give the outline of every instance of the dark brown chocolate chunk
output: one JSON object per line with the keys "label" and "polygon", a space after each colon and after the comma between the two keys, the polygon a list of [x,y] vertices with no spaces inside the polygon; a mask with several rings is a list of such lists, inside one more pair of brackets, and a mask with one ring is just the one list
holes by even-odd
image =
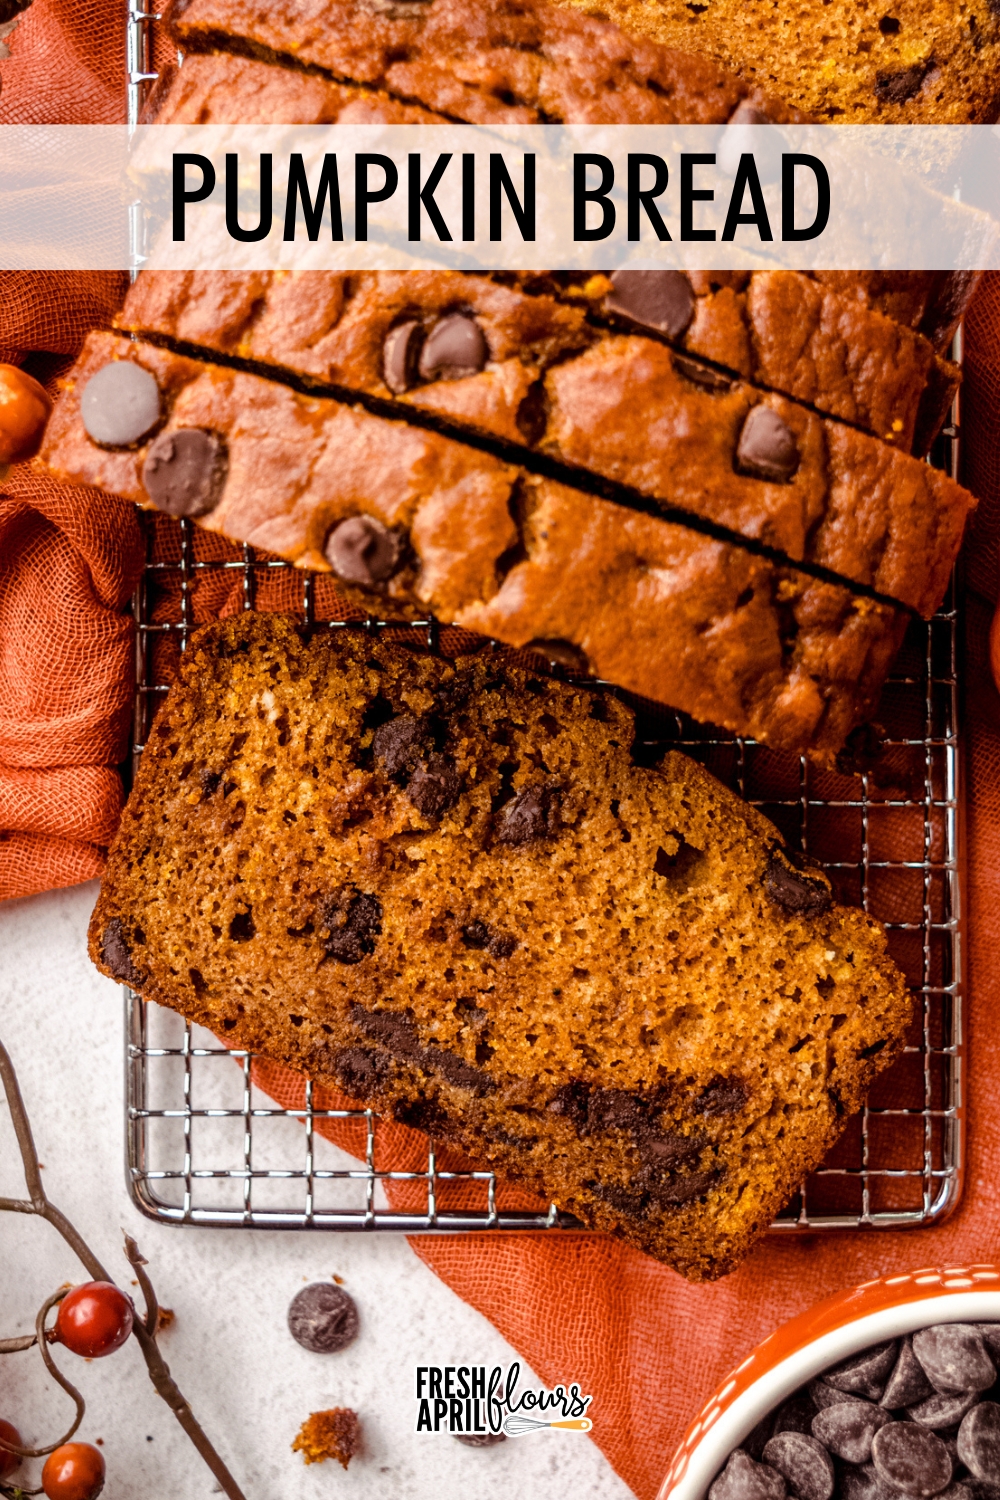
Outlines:
{"label": "dark brown chocolate chunk", "polygon": [[957,1457],[963,1462],[977,1481],[995,1486],[1000,1486],[1000,1405],[990,1401],[984,1401],[969,1412],[962,1421],[957,1438]]}
{"label": "dark brown chocolate chunk", "polygon": [[394,394],[402,394],[417,382],[418,374],[418,365],[423,339],[423,329],[417,320],[409,320],[397,325],[389,331],[385,341],[383,353],[383,372],[386,385]]}
{"label": "dark brown chocolate chunk", "polygon": [[583,1184],[595,1197],[621,1214],[637,1219],[645,1217],[649,1201],[648,1194],[633,1187],[612,1183],[604,1183],[598,1180],[592,1180]]}
{"label": "dark brown chocolate chunk", "polygon": [[368,1011],[357,1003],[351,1006],[351,1016],[354,1023],[364,1034],[384,1047],[394,1056],[403,1060],[410,1061],[418,1059],[421,1053],[419,1034],[413,1020],[405,1013],[390,1011]]}
{"label": "dark brown chocolate chunk", "polygon": [[374,733],[372,747],[375,755],[382,765],[387,775],[395,777],[405,772],[412,774],[421,758],[429,752],[433,745],[433,729],[429,717],[404,714],[393,718],[379,727]]}
{"label": "dark brown chocolate chunk", "polygon": [[214,434],[197,428],[182,428],[161,434],[149,448],[143,468],[142,483],[156,509],[175,517],[198,518],[210,513],[218,506],[229,465],[224,441]]}
{"label": "dark brown chocolate chunk", "polygon": [[898,1345],[895,1340],[875,1345],[843,1361],[831,1370],[826,1371],[823,1378],[828,1385],[843,1392],[875,1401],[879,1400],[898,1357]]}
{"label": "dark brown chocolate chunk", "polygon": [[497,933],[480,919],[462,929],[462,941],[465,946],[475,949],[488,951],[491,956],[498,959],[509,957],[518,946],[517,940],[511,936]]}
{"label": "dark brown chocolate chunk", "polygon": [[932,1386],[913,1352],[911,1339],[908,1335],[901,1344],[898,1359],[881,1398],[881,1405],[890,1410],[896,1410],[915,1405],[925,1400],[933,1394]]}
{"label": "dark brown chocolate chunk", "polygon": [[448,1139],[456,1133],[447,1112],[435,1101],[423,1099],[397,1100],[393,1105],[392,1114],[394,1119],[401,1123],[439,1138]]}
{"label": "dark brown chocolate chunk", "polygon": [[987,1352],[981,1331],[973,1324],[952,1323],[937,1325],[919,1330],[913,1337],[913,1352],[935,1389],[941,1392],[986,1391],[996,1381],[996,1370]]}
{"label": "dark brown chocolate chunk", "polygon": [[490,358],[486,340],[477,321],[469,315],[457,313],[442,318],[432,326],[420,352],[418,366],[419,374],[425,381],[442,380],[455,380],[478,374]]}
{"label": "dark brown chocolate chunk", "polygon": [[356,515],[337,523],[331,530],[324,545],[324,554],[334,573],[344,581],[363,587],[373,587],[386,581],[399,569],[404,553],[402,536],[372,516]]}
{"label": "dark brown chocolate chunk", "polygon": [[765,481],[785,483],[791,480],[799,466],[800,456],[795,436],[783,419],[767,405],[760,404],[752,408],[743,424],[736,450],[736,467],[739,472]]}
{"label": "dark brown chocolate chunk", "polygon": [[603,1087],[591,1090],[588,1100],[588,1125],[591,1132],[597,1133],[613,1129],[635,1132],[640,1131],[646,1126],[649,1112],[645,1103],[640,1097],[619,1089]]}
{"label": "dark brown chocolate chunk", "polygon": [[438,818],[458,801],[463,789],[462,779],[450,757],[439,753],[434,753],[417,766],[407,785],[407,794],[411,802],[423,816],[430,818]]}
{"label": "dark brown chocolate chunk", "polygon": [[577,1079],[563,1085],[558,1088],[547,1106],[549,1112],[567,1118],[581,1134],[587,1128],[590,1087],[584,1080]]}
{"label": "dark brown chocolate chunk", "polygon": [[808,1391],[800,1391],[782,1404],[774,1415],[772,1428],[767,1437],[780,1432],[789,1431],[811,1433],[813,1420],[817,1414],[813,1400]]}
{"label": "dark brown chocolate chunk", "polygon": [[881,1478],[894,1489],[913,1496],[927,1498],[938,1494],[950,1484],[953,1470],[952,1459],[943,1441],[934,1433],[916,1423],[898,1421],[890,1422],[876,1433],[872,1446],[872,1457],[875,1469]]}
{"label": "dark brown chocolate chunk", "polygon": [[725,1467],[708,1489],[708,1500],[785,1500],[786,1488],[784,1477],[769,1465],[756,1462],[743,1449],[736,1449],[730,1456]]}
{"label": "dark brown chocolate chunk", "polygon": [[128,447],[138,443],[161,421],[160,393],[155,377],[142,366],[130,360],[119,360],[107,364],[88,380],[80,395],[80,413],[84,428],[93,441],[103,446],[114,448]]}
{"label": "dark brown chocolate chunk", "polygon": [[875,88],[876,95],[880,102],[892,104],[904,104],[914,97],[920,90],[928,73],[935,65],[935,60],[932,58],[903,70],[891,73],[887,72],[879,72],[876,77]]}
{"label": "dark brown chocolate chunk", "polygon": [[320,914],[321,925],[328,930],[328,936],[322,940],[327,955],[339,963],[356,964],[375,950],[375,938],[381,934],[382,908],[376,895],[362,892],[353,886],[345,886],[327,900]]}
{"label": "dark brown chocolate chunk", "polygon": [[816,1415],[811,1424],[811,1434],[832,1453],[852,1464],[866,1464],[871,1456],[872,1439],[876,1431],[892,1419],[886,1411],[866,1401],[852,1399],[846,1402],[830,1406]]}
{"label": "dark brown chocolate chunk", "polygon": [[484,1433],[452,1433],[457,1440],[468,1446],[486,1448],[506,1441],[506,1435],[502,1432],[495,1433],[491,1432]]}
{"label": "dark brown chocolate chunk", "polygon": [[620,270],[612,276],[613,289],[604,302],[605,311],[623,316],[639,325],[662,333],[669,338],[679,337],[688,327],[694,314],[696,299],[689,279],[683,272],[672,270]]}
{"label": "dark brown chocolate chunk", "polygon": [[101,938],[101,954],[105,965],[116,979],[135,988],[140,984],[140,977],[133,964],[130,949],[125,937],[123,926],[118,917],[110,919]]}
{"label": "dark brown chocolate chunk", "polygon": [[551,663],[563,667],[577,675],[589,675],[589,666],[587,657],[581,649],[570,642],[559,638],[551,639],[536,639],[529,642],[525,648],[542,656]]}
{"label": "dark brown chocolate chunk", "polygon": [[333,1055],[332,1064],[327,1064],[325,1069],[333,1072],[344,1091],[353,1097],[364,1098],[379,1091],[388,1076],[389,1068],[384,1056],[370,1049],[357,1047],[343,1049]]}
{"label": "dark brown chocolate chunk", "polygon": [[871,1464],[843,1469],[840,1476],[839,1500],[898,1500],[898,1494],[884,1481]]}
{"label": "dark brown chocolate chunk", "polygon": [[689,1167],[695,1164],[706,1143],[705,1138],[697,1136],[687,1137],[660,1132],[642,1134],[639,1144],[639,1151],[644,1181],[650,1182],[656,1177],[681,1167]]}
{"label": "dark brown chocolate chunk", "polygon": [[676,370],[687,379],[700,388],[715,392],[726,392],[732,389],[733,383],[732,379],[708,366],[696,361],[676,354],[673,360]]}
{"label": "dark brown chocolate chunk", "polygon": [[495,1087],[494,1080],[487,1074],[455,1054],[432,1045],[421,1050],[419,1060],[423,1065],[442,1076],[448,1082],[457,1087],[473,1091],[478,1096],[492,1091]]}
{"label": "dark brown chocolate chunk", "polygon": [[769,900],[789,914],[811,917],[823,914],[832,907],[832,896],[829,888],[819,879],[809,877],[793,867],[785,857],[775,851],[769,859],[764,880],[765,891]]}
{"label": "dark brown chocolate chunk", "polygon": [[486,949],[490,939],[490,928],[483,921],[476,921],[462,929],[462,941],[465,946],[479,950]]}
{"label": "dark brown chocolate chunk", "polygon": [[848,1403],[856,1398],[850,1394],[838,1390],[821,1379],[817,1379],[810,1383],[809,1388],[810,1397],[818,1410],[823,1410],[835,1405]]}
{"label": "dark brown chocolate chunk", "polygon": [[499,842],[518,847],[526,845],[536,840],[553,836],[558,828],[559,797],[556,788],[529,785],[521,789],[498,813],[496,837]]}
{"label": "dark brown chocolate chunk", "polygon": [[791,1493],[800,1500],[830,1500],[834,1486],[834,1467],[829,1455],[821,1443],[810,1435],[787,1431],[773,1436],[763,1450],[763,1460],[782,1475]]}
{"label": "dark brown chocolate chunk", "polygon": [[696,1108],[698,1113],[715,1117],[720,1117],[737,1113],[743,1109],[751,1096],[751,1087],[745,1080],[738,1077],[719,1077],[707,1085],[697,1100]]}
{"label": "dark brown chocolate chunk", "polygon": [[660,1206],[680,1206],[703,1196],[715,1186],[722,1176],[720,1171],[714,1169],[701,1172],[675,1173],[658,1177],[652,1180],[644,1179],[650,1198]]}
{"label": "dark brown chocolate chunk", "polygon": [[354,1341],[359,1331],[358,1309],[353,1299],[341,1287],[331,1283],[314,1283],[302,1288],[293,1298],[288,1311],[288,1327],[295,1341],[312,1352],[325,1353],[341,1351]]}
{"label": "dark brown chocolate chunk", "polygon": [[960,1392],[956,1393],[934,1393],[923,1401],[907,1407],[907,1418],[930,1429],[939,1431],[957,1426],[980,1398],[978,1392]]}

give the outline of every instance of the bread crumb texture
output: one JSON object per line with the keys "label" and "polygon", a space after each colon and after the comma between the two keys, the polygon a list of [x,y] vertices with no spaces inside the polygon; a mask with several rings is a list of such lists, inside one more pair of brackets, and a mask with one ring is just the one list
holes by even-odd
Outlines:
{"label": "bread crumb texture", "polygon": [[291,1065],[396,1119],[451,1141],[595,1227],[618,1234],[697,1281],[731,1270],[835,1140],[874,1077],[899,1053],[912,1002],[875,919],[836,904],[820,870],[800,867],[773,826],[687,757],[670,751],[655,770],[634,763],[632,713],[613,697],[508,666],[490,649],[453,662],[356,631],[300,628],[290,617],[245,613],[199,631],[153,727],[91,923],[90,952],[98,968],[216,1032],[228,1042]]}
{"label": "bread crumb texture", "polygon": [[292,1443],[292,1452],[302,1452],[305,1464],[321,1462],[334,1457],[346,1471],[352,1457],[356,1455],[361,1445],[361,1429],[358,1415],[351,1408],[336,1408],[310,1414]]}

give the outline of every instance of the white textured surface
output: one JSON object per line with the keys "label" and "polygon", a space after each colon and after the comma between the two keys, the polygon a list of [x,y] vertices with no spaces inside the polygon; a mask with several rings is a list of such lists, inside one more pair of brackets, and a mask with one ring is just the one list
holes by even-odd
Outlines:
{"label": "white textured surface", "polygon": [[[110,1270],[127,1283],[120,1228],[136,1235],[162,1302],[178,1315],[161,1344],[178,1382],[250,1500],[307,1500],[334,1495],[372,1500],[546,1500],[568,1494],[575,1500],[628,1500],[630,1492],[588,1438],[576,1433],[540,1433],[485,1450],[468,1449],[451,1438],[414,1435],[413,1374],[416,1364],[507,1363],[516,1355],[487,1321],[451,1293],[412,1253],[403,1237],[176,1229],[148,1222],[128,1203],[123,1172],[122,1021],[119,989],[94,971],[85,954],[85,930],[97,889],[92,885],[0,906],[0,1035],[15,1061],[51,1199],[66,1212]],[[109,1472],[103,1500],[192,1500],[212,1494],[215,1482],[149,1383],[137,1348],[131,1344],[112,1357],[86,1364],[63,1352],[60,1362],[88,1400],[81,1440],[102,1439]],[[3,1214],[0,1218],[0,1337],[28,1331],[41,1301],[64,1281],[86,1279],[76,1259],[52,1229],[32,1218]],[[337,1356],[312,1355],[295,1345],[284,1326],[287,1305],[299,1286],[338,1273],[359,1305],[363,1327],[355,1344]],[[36,1350],[0,1360],[0,1415],[16,1422],[26,1440],[51,1441],[68,1425],[69,1401],[43,1373]],[[366,1448],[347,1473],[331,1462],[306,1468],[288,1445],[309,1411],[336,1405],[353,1406],[363,1420]],[[24,1196],[6,1108],[0,1118],[0,1195]]]}

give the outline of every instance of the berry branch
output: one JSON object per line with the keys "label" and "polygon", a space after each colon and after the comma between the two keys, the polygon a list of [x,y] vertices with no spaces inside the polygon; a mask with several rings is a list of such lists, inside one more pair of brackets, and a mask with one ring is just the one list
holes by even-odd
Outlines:
{"label": "berry branch", "polygon": [[[50,1296],[37,1313],[35,1334],[0,1340],[0,1354],[20,1352],[36,1345],[50,1374],[76,1402],[76,1417],[66,1436],[46,1447],[25,1447],[10,1424],[0,1421],[0,1495],[15,1497],[43,1494],[53,1497],[70,1493],[69,1488],[58,1488],[60,1461],[64,1480],[75,1462],[78,1471],[71,1477],[78,1481],[87,1462],[94,1468],[93,1486],[86,1494],[96,1498],[103,1485],[103,1459],[95,1448],[69,1442],[84,1416],[84,1399],[56,1366],[48,1345],[62,1342],[72,1350],[92,1357],[114,1351],[131,1336],[137,1340],[156,1393],[166,1402],[230,1500],[247,1500],[208,1438],[174,1380],[156,1342],[159,1304],[136,1241],[125,1234],[125,1254],[143,1293],[145,1317],[134,1316],[130,1300],[113,1285],[108,1272],[69,1220],[45,1195],[29,1120],[10,1056],[0,1042],[0,1074],[22,1160],[28,1199],[0,1197],[0,1211],[32,1214],[44,1219],[58,1231],[94,1279],[90,1284],[72,1289],[64,1288]],[[39,1457],[50,1455],[43,1474],[43,1489],[27,1490],[8,1483],[8,1476],[22,1457]],[[59,1305],[55,1327],[45,1328],[49,1312]],[[83,1494],[78,1486],[71,1493]]]}

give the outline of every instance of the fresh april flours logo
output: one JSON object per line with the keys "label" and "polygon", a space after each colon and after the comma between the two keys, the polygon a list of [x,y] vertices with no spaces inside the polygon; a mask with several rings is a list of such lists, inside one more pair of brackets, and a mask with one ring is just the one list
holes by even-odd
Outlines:
{"label": "fresh april flours logo", "polygon": [[505,1373],[501,1366],[418,1366],[416,1370],[417,1432],[463,1435],[505,1434],[512,1437],[551,1428],[589,1432],[593,1424],[586,1412],[593,1397],[582,1394],[578,1384],[517,1390],[520,1373],[520,1364],[514,1361]]}

